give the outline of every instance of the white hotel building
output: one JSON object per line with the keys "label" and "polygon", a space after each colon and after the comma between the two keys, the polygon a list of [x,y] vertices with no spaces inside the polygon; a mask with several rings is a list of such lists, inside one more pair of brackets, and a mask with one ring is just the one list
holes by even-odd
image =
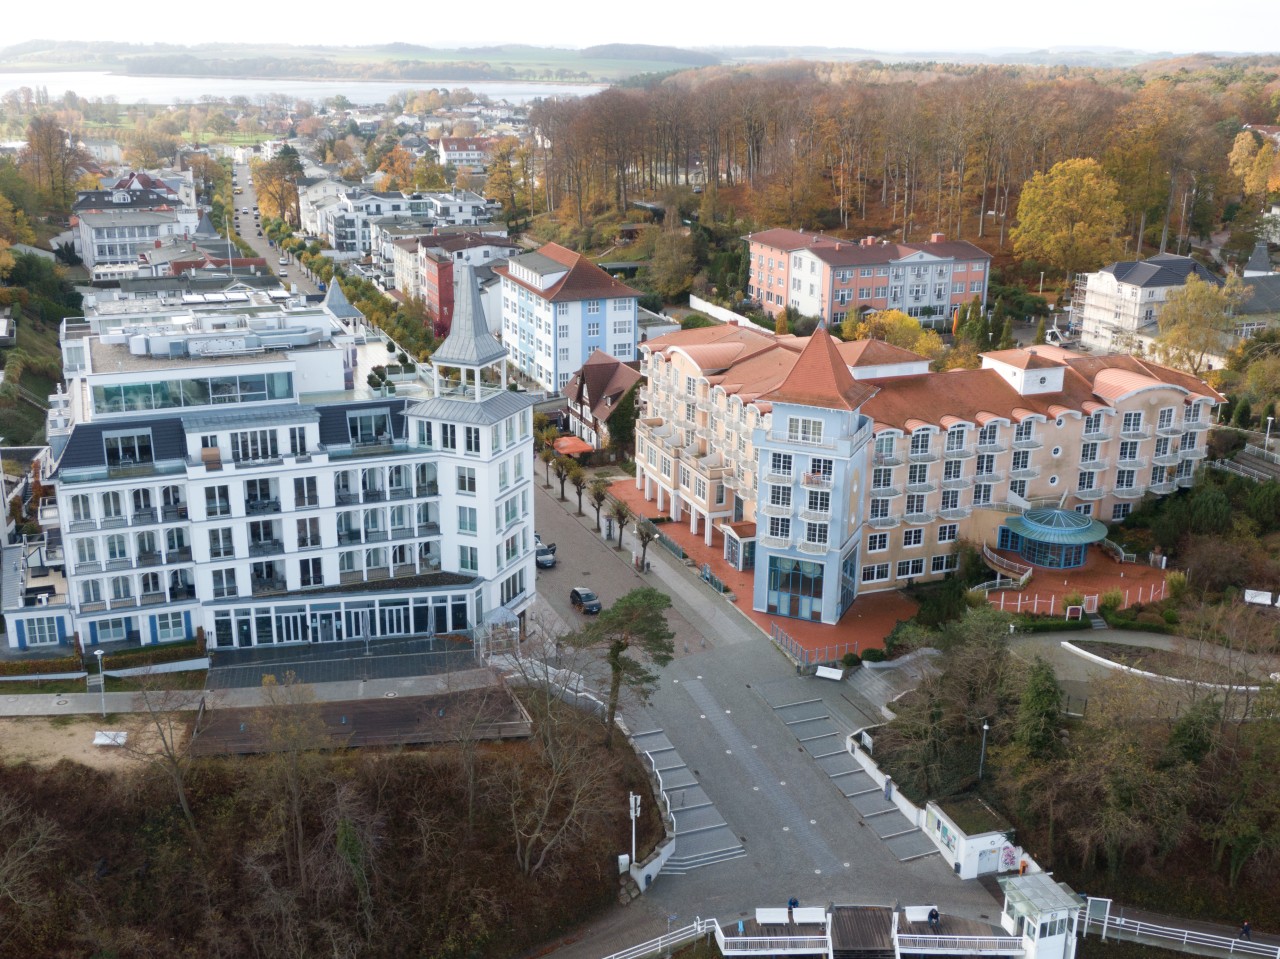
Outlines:
{"label": "white hotel building", "polygon": [[139,303],[137,312],[64,322],[61,338],[68,392],[54,396],[49,425],[56,502],[41,509],[43,534],[4,550],[4,610],[10,647],[145,645],[193,638],[202,630],[211,650],[471,632],[480,624],[522,616],[534,593],[532,415],[529,401],[505,389],[505,350],[487,331],[469,268],[465,269],[454,327],[428,367],[399,375],[394,396],[366,385],[369,372],[391,356],[384,335],[367,327],[334,284],[323,306],[253,294],[234,306],[203,310]]}
{"label": "white hotel building", "polygon": [[513,364],[547,391],[560,392],[596,349],[625,362],[637,360],[639,293],[617,280],[583,256],[552,242],[535,251],[511,258],[506,265],[494,267],[502,282],[502,334]]}

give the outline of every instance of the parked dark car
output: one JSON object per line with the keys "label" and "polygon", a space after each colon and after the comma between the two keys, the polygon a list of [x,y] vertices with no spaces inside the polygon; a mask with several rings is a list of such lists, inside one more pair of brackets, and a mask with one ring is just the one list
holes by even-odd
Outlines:
{"label": "parked dark car", "polygon": [[570,598],[571,605],[582,612],[588,614],[598,614],[602,609],[602,603],[592,590],[582,587],[571,589]]}

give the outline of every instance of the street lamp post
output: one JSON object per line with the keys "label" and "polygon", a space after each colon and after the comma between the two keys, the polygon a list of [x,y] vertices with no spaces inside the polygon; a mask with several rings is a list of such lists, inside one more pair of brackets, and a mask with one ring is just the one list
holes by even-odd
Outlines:
{"label": "street lamp post", "polygon": [[1266,452],[1270,452],[1269,447],[1269,438],[1274,417],[1269,415],[1267,418],[1267,424],[1266,437],[1264,441],[1264,449]]}
{"label": "street lamp post", "polygon": [[982,729],[983,731],[978,772],[978,777],[979,781],[982,779],[985,759],[985,749],[988,731],[990,727],[988,721],[984,720]]}
{"label": "street lamp post", "polygon": [[636,822],[639,816],[641,798],[638,794],[629,793],[629,812],[631,823],[631,863],[634,865],[636,861]]}
{"label": "street lamp post", "polygon": [[100,679],[101,712],[104,719],[106,718],[105,693],[105,677],[103,663],[103,658],[105,654],[103,649],[99,648],[94,650],[94,654],[98,660]]}

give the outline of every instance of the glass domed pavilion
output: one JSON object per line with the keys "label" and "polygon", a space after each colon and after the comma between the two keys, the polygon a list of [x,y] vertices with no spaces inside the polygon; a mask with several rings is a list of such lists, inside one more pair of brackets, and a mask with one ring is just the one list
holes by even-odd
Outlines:
{"label": "glass domed pavilion", "polygon": [[1059,569],[1077,568],[1084,565],[1088,546],[1106,538],[1107,528],[1103,523],[1075,511],[1056,508],[1035,508],[1008,520],[999,528],[998,548],[1017,552],[1027,562],[1035,566]]}

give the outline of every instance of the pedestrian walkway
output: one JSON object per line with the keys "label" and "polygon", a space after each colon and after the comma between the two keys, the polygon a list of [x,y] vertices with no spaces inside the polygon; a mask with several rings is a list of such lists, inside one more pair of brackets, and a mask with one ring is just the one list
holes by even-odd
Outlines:
{"label": "pedestrian walkway", "polygon": [[770,703],[775,713],[795,736],[801,747],[829,777],[858,814],[860,825],[870,828],[900,861],[904,862],[937,854],[937,848],[921,830],[912,824],[860,766],[846,748],[847,732],[839,727],[820,697],[795,701]]}
{"label": "pedestrian walkway", "polygon": [[696,776],[687,766],[661,728],[633,735],[636,750],[649,759],[669,804],[676,835],[676,850],[661,871],[663,875],[684,875],[694,869],[746,856],[746,850],[704,791]]}

